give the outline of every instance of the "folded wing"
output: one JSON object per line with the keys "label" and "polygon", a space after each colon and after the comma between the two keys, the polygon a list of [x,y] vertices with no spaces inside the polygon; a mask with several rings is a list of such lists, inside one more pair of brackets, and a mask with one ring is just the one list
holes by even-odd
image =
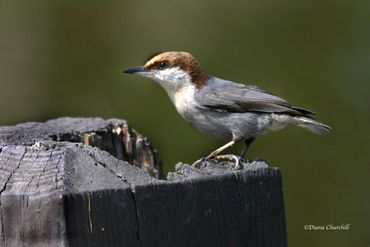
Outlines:
{"label": "folded wing", "polygon": [[281,98],[258,88],[258,87],[235,83],[214,77],[209,79],[207,86],[203,86],[195,95],[195,99],[201,107],[223,112],[232,112],[236,113],[247,112],[280,113],[288,114],[294,116],[305,116],[311,118],[314,113],[308,110],[291,106],[288,102]]}

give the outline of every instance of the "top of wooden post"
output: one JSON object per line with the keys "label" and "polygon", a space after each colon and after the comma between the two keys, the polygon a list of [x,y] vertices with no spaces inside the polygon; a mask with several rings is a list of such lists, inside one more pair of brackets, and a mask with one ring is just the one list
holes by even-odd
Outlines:
{"label": "top of wooden post", "polygon": [[234,171],[228,162],[203,161],[198,168],[180,163],[176,165],[176,170],[168,174],[167,180],[162,180],[162,167],[156,150],[152,148],[148,140],[127,125],[126,121],[117,119],[105,120],[98,118],[61,118],[41,123],[25,123],[14,126],[0,127],[0,246],[186,246],[222,246],[285,247],[287,243],[281,176],[279,169],[270,167],[265,161],[256,161],[241,164],[242,169]]}

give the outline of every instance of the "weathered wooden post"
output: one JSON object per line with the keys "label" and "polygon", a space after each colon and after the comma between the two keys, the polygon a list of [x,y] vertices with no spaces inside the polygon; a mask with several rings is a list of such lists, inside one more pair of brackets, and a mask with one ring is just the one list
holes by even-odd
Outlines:
{"label": "weathered wooden post", "polygon": [[200,169],[179,162],[175,172],[169,174],[167,180],[160,180],[163,176],[161,163],[156,152],[145,138],[132,129],[122,120],[104,120],[97,118],[63,118],[41,123],[28,123],[7,127],[0,127],[0,246],[214,246],[287,246],[281,175],[277,168],[272,168],[262,161],[255,161],[243,164],[243,169],[233,172],[227,163],[202,162]]}

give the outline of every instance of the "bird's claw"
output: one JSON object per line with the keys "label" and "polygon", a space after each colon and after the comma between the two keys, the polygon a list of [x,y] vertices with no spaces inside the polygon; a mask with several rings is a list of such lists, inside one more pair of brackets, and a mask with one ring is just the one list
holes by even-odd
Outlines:
{"label": "bird's claw", "polygon": [[200,166],[202,163],[208,159],[208,157],[203,157],[199,159],[192,164],[193,167],[200,168]]}
{"label": "bird's claw", "polygon": [[200,166],[204,161],[211,160],[225,160],[234,161],[235,163],[235,165],[230,167],[235,170],[239,170],[244,167],[242,167],[241,162],[244,159],[241,157],[236,155],[230,154],[228,154],[226,155],[209,156],[199,159],[192,164],[193,167],[200,168]]}
{"label": "bird's claw", "polygon": [[235,161],[235,163],[234,167],[230,167],[235,170],[239,170],[243,168],[241,164],[241,161],[244,159],[241,157],[236,155],[230,154],[226,154],[228,155],[220,155],[213,157],[213,159],[218,160],[224,160]]}

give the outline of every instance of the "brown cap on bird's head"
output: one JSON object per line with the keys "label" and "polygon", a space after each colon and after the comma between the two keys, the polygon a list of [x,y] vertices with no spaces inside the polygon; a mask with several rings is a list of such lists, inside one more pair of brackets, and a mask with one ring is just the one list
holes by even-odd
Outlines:
{"label": "brown cap on bird's head", "polygon": [[191,54],[187,52],[177,51],[169,51],[171,52],[166,52],[156,55],[150,59],[145,63],[144,68],[149,71],[152,70],[162,70],[168,68],[172,68],[177,67],[188,73],[191,78],[193,83],[198,87],[202,86],[206,83],[208,79],[208,75],[204,72],[202,70],[199,63]]}

